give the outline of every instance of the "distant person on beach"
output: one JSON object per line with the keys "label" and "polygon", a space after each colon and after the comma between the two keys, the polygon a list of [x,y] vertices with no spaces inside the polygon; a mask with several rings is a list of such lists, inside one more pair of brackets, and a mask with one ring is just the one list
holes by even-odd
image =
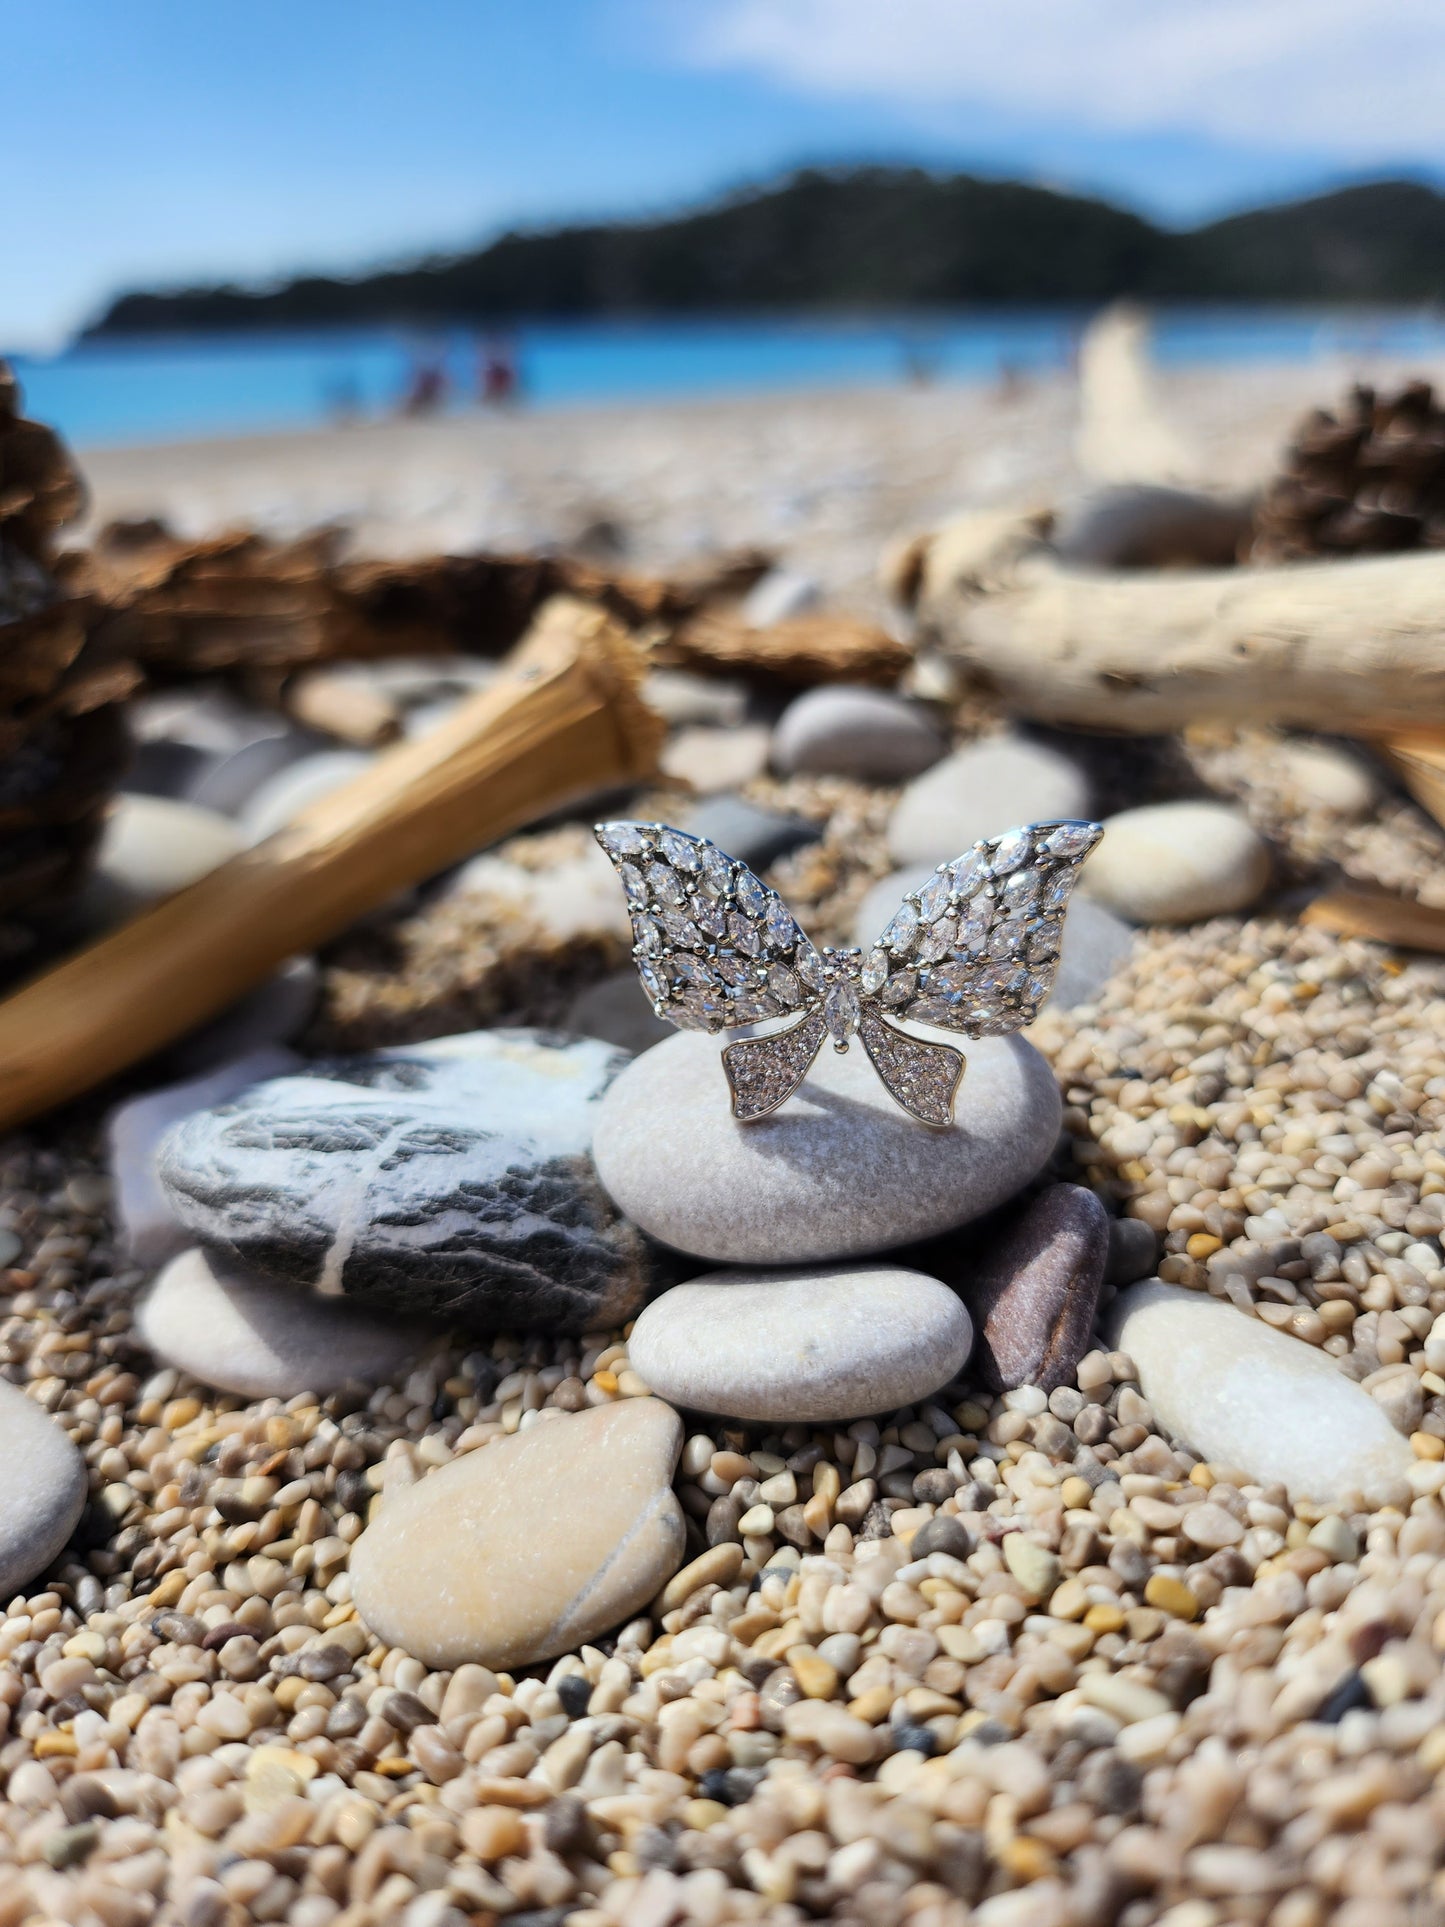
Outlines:
{"label": "distant person on beach", "polygon": [[513,406],[520,400],[520,377],[515,349],[509,340],[494,336],[483,344],[478,359],[477,391],[479,400],[484,406],[498,408]]}
{"label": "distant person on beach", "polygon": [[422,417],[438,412],[444,405],[448,395],[449,381],[444,357],[440,353],[428,352],[414,355],[406,390],[401,405],[401,412],[408,417]]}

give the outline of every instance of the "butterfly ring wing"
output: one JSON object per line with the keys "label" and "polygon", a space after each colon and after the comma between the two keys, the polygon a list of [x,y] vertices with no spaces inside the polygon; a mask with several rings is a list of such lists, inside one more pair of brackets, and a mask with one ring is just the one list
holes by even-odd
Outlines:
{"label": "butterfly ring wing", "polygon": [[820,1009],[826,984],[823,960],[779,896],[760,881],[749,868],[708,841],[662,825],[620,819],[596,826],[597,840],[615,866],[625,891],[634,934],[634,961],[656,1014],[682,1028],[716,1033],[784,1016],[802,1019],[783,1031],[730,1045],[723,1054],[736,1116],[749,1120],[769,1114],[800,1084],[826,1032]]}
{"label": "butterfly ring wing", "polygon": [[922,887],[909,893],[862,966],[861,985],[886,1015],[980,1037],[1011,1034],[1033,1020],[1055,982],[1065,912],[1081,865],[1104,833],[1099,823],[1056,821],[1022,827],[980,842],[952,863],[942,865]]}

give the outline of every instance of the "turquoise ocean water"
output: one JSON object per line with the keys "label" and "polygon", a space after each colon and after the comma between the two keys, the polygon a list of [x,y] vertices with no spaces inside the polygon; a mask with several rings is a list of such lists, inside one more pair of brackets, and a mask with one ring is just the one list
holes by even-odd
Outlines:
{"label": "turquoise ocean water", "polygon": [[[1055,371],[1070,363],[1086,314],[1022,310],[921,316],[672,319],[656,321],[549,323],[520,327],[510,335],[526,405],[539,407],[895,384],[918,374],[949,383]],[[77,446],[314,427],[347,412],[372,417],[394,411],[418,355],[445,359],[454,406],[475,396],[480,337],[460,330],[444,335],[370,329],[82,342],[53,357],[14,356],[31,414],[55,424]],[[1166,366],[1283,362],[1378,353],[1407,357],[1445,356],[1445,314],[1177,309],[1156,316],[1155,355]]]}

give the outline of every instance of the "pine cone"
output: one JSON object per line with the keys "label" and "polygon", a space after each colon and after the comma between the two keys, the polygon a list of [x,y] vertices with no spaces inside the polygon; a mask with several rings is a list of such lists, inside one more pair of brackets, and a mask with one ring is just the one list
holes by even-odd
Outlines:
{"label": "pine cone", "polygon": [[1445,546],[1445,415],[1429,383],[1418,379],[1385,396],[1357,385],[1338,412],[1315,411],[1298,428],[1281,473],[1269,486],[1256,509],[1253,534],[1244,560],[1263,563]]}

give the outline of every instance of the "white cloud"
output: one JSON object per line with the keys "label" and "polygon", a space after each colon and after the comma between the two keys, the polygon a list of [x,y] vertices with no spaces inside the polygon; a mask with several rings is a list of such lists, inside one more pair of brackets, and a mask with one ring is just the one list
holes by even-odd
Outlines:
{"label": "white cloud", "polygon": [[690,65],[754,73],[802,93],[881,101],[907,109],[980,106],[1031,116],[1043,115],[1102,134],[1182,133],[1234,145],[1331,154],[1352,165],[1441,153],[1445,92],[1445,11],[1436,0],[706,0],[684,11],[669,0],[668,15]]}

